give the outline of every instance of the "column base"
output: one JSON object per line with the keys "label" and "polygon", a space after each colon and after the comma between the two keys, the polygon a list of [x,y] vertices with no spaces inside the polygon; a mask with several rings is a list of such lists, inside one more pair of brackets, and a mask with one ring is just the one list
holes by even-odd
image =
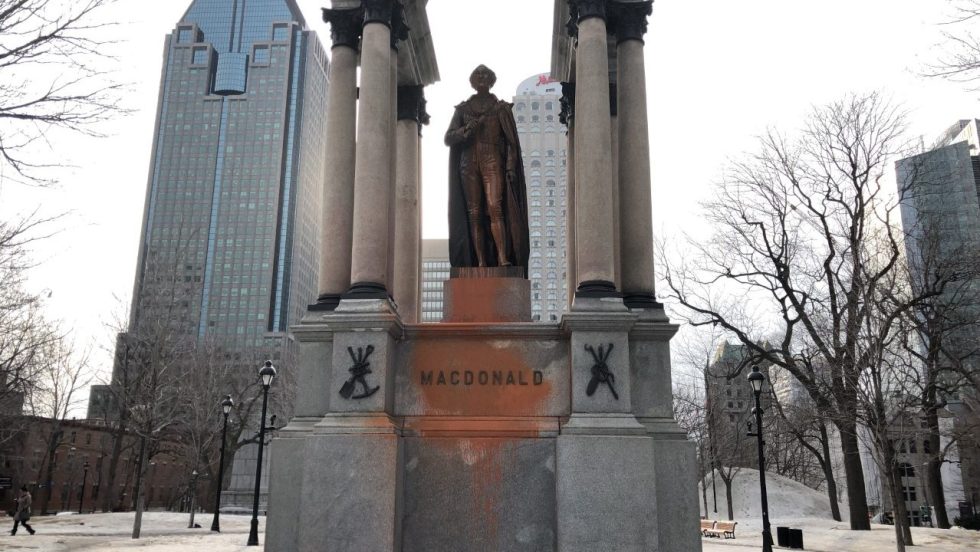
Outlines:
{"label": "column base", "polygon": [[316,303],[309,305],[307,310],[311,312],[327,312],[334,311],[339,304],[342,297],[342,294],[320,294]]}
{"label": "column base", "polygon": [[590,280],[584,281],[579,284],[575,293],[575,297],[590,298],[622,297],[622,293],[617,292],[614,282],[599,280]]}
{"label": "column base", "polygon": [[384,284],[372,282],[358,282],[353,283],[349,291],[341,296],[342,299],[389,299],[389,294]]}
{"label": "column base", "polygon": [[663,304],[657,301],[653,293],[641,291],[631,292],[628,291],[623,293],[624,303],[629,309],[658,309],[662,310],[664,308]]}

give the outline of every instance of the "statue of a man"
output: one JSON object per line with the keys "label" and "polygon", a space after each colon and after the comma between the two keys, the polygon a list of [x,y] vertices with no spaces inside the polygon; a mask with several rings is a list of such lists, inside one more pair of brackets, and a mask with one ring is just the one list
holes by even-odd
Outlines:
{"label": "statue of a man", "polygon": [[449,239],[450,259],[452,267],[528,266],[529,249],[526,186],[516,125],[510,103],[500,100],[489,91],[496,81],[495,73],[481,64],[471,74],[470,83],[477,93],[456,107],[454,116],[445,137],[445,143],[450,146]]}

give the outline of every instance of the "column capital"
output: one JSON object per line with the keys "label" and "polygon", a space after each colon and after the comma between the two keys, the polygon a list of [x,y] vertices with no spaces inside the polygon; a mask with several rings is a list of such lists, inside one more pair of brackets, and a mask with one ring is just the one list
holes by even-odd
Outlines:
{"label": "column capital", "polygon": [[364,11],[364,17],[363,24],[366,25],[370,23],[380,23],[391,28],[392,20],[394,13],[396,4],[401,5],[395,0],[362,0],[362,7]]}
{"label": "column capital", "polygon": [[593,17],[597,17],[606,20],[606,14],[607,0],[569,0],[569,5],[572,17],[577,24],[585,20]]}
{"label": "column capital", "polygon": [[404,16],[404,8],[399,2],[395,2],[391,20],[391,49],[398,50],[397,43],[407,39],[410,29]]}
{"label": "column capital", "polygon": [[583,21],[593,17],[597,17],[606,20],[606,8],[607,0],[568,0],[570,17],[566,25],[570,37],[577,38],[578,34],[578,25]]}
{"label": "column capital", "polygon": [[334,47],[339,46],[346,46],[351,48],[357,50],[363,27],[364,17],[364,12],[362,8],[344,9],[335,9],[323,8],[323,21],[331,24],[331,37]]}
{"label": "column capital", "polygon": [[638,2],[626,2],[611,0],[609,8],[609,15],[610,31],[615,34],[618,43],[630,40],[638,40],[642,42],[648,27],[648,22],[647,18],[651,15],[653,0]]}
{"label": "column capital", "polygon": [[398,120],[413,120],[418,124],[420,133],[423,125],[429,124],[430,117],[426,110],[427,102],[424,95],[424,85],[404,85],[397,88],[397,116]]}
{"label": "column capital", "polygon": [[562,94],[560,101],[561,110],[559,116],[559,121],[568,127],[574,118],[575,106],[575,82],[561,82]]}

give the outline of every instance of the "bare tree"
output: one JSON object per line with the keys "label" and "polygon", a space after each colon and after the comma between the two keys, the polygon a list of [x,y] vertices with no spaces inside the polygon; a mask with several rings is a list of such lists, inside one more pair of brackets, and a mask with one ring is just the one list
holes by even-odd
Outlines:
{"label": "bare tree", "polygon": [[45,170],[60,164],[56,161],[44,161],[35,148],[45,145],[51,130],[58,129],[95,136],[99,135],[98,124],[113,114],[122,111],[119,102],[121,86],[111,80],[105,67],[112,54],[113,41],[105,35],[116,24],[102,16],[106,8],[117,0],[0,0],[0,159],[16,173],[15,179],[34,184],[51,183]]}
{"label": "bare tree", "polygon": [[0,433],[0,446],[18,434],[26,420],[22,417],[25,403],[37,389],[46,363],[51,362],[51,351],[61,345],[62,336],[59,328],[42,315],[43,302],[47,294],[30,292],[25,286],[28,272],[34,265],[28,252],[33,243],[50,235],[47,231],[54,219],[39,217],[33,214],[19,220],[0,223],[0,424],[5,430]]}
{"label": "bare tree", "polygon": [[48,343],[34,358],[37,367],[36,378],[27,395],[27,409],[32,416],[50,418],[52,423],[46,425],[46,452],[45,457],[38,469],[37,481],[44,481],[46,491],[41,500],[41,512],[46,513],[53,491],[52,487],[57,451],[63,442],[64,434],[62,423],[81,402],[80,392],[89,385],[90,381],[87,352],[80,356],[76,355],[72,343],[66,338],[59,338]]}
{"label": "bare tree", "polygon": [[973,32],[973,26],[980,16],[980,0],[950,0],[951,14],[947,21],[943,22],[943,35],[946,42],[944,51],[935,62],[926,67],[923,73],[927,76],[944,78],[958,82],[973,82],[980,76],[980,37]]}
{"label": "bare tree", "polygon": [[[893,337],[895,323],[927,296],[910,294],[904,301],[879,304],[869,301],[901,266],[901,232],[894,226],[897,203],[882,184],[892,158],[906,153],[904,114],[876,93],[852,96],[813,111],[798,138],[791,140],[772,130],[760,139],[760,150],[733,164],[713,200],[705,204],[706,217],[715,227],[710,241],[689,240],[686,245],[694,255],[667,267],[665,276],[669,290],[695,325],[715,324],[734,335],[755,357],[791,374],[801,384],[818,409],[831,413],[840,437],[847,488],[851,529],[870,529],[857,432],[860,376],[870,363],[880,362],[882,345]],[[871,240],[875,229],[882,229],[880,239]],[[869,332],[868,321],[875,320],[875,332]],[[780,338],[769,343],[762,339],[774,335]]]}
{"label": "bare tree", "polygon": [[[778,395],[773,393],[772,411],[778,419],[777,430],[769,435],[785,433],[792,437],[798,446],[809,453],[816,462],[823,477],[821,483],[825,485],[832,516],[835,521],[841,521],[838,491],[830,448],[830,437],[827,427],[829,422],[827,416],[814,406],[813,401],[806,397],[784,406]],[[796,480],[809,483],[805,480],[809,474],[809,470],[804,474],[781,473]]]}

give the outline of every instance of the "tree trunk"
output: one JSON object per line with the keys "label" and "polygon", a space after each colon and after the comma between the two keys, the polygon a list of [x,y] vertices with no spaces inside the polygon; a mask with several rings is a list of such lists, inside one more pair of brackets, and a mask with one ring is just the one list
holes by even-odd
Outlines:
{"label": "tree trunk", "polygon": [[838,498],[838,491],[835,478],[833,472],[833,468],[831,460],[829,444],[829,439],[825,423],[821,422],[819,425],[820,431],[820,440],[823,454],[823,458],[818,458],[822,467],[827,485],[827,490],[832,516],[834,520],[839,522],[842,520]]}
{"label": "tree trunk", "polygon": [[142,516],[144,508],[144,499],[141,486],[146,474],[147,456],[147,448],[146,438],[141,438],[140,453],[138,468],[139,472],[134,489],[135,507],[135,514],[132,538],[136,539],[140,538]]}
{"label": "tree trunk", "polygon": [[41,512],[43,516],[48,513],[47,509],[51,500],[53,491],[53,481],[57,448],[59,446],[63,433],[59,423],[53,429],[48,443],[47,458],[47,463],[45,471],[45,484],[46,490],[41,507]]}
{"label": "tree trunk", "polygon": [[707,491],[705,477],[702,477],[701,484],[702,496],[704,508],[704,518],[708,519],[708,510]]}
{"label": "tree trunk", "polygon": [[114,501],[117,494],[116,475],[118,464],[121,454],[122,444],[125,434],[125,428],[124,423],[121,420],[116,430],[112,433],[113,443],[112,450],[110,454],[108,470],[108,479],[102,501],[102,509],[104,513],[111,512]]}
{"label": "tree trunk", "polygon": [[926,408],[926,418],[928,433],[929,452],[930,456],[923,479],[925,483],[927,496],[935,511],[936,527],[946,529],[951,527],[945,505],[945,498],[941,471],[942,463],[940,452],[941,444],[937,409],[934,405]]}
{"label": "tree trunk", "polygon": [[835,422],[840,434],[841,446],[847,488],[850,529],[855,530],[870,530],[870,522],[868,514],[867,501],[864,477],[856,431],[856,424],[852,421],[846,421]]}
{"label": "tree trunk", "polygon": [[732,491],[732,478],[727,478],[722,475],[722,479],[725,485],[726,493],[726,499],[728,516],[728,520],[734,520],[733,500]]}
{"label": "tree trunk", "polygon": [[893,504],[895,530],[897,543],[901,545],[898,550],[903,551],[905,545],[913,547],[913,543],[910,528],[910,521],[904,498],[903,485],[901,476],[895,469],[893,457],[884,463],[884,478],[891,483],[889,486]]}

